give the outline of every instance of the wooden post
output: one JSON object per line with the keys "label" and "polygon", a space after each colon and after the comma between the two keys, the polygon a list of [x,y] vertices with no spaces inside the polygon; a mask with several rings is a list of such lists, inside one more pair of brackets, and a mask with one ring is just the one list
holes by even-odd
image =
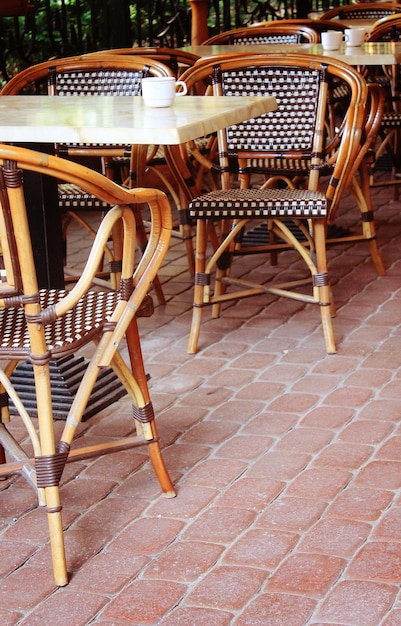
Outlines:
{"label": "wooden post", "polygon": [[189,0],[192,12],[191,44],[194,45],[201,45],[209,36],[208,26],[207,22],[209,10],[209,0]]}

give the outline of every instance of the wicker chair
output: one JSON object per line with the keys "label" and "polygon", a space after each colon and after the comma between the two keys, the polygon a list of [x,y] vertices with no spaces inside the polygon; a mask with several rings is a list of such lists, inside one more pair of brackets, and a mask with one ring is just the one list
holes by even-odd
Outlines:
{"label": "wicker chair", "polygon": [[358,20],[373,19],[377,20],[383,17],[401,12],[401,5],[393,2],[357,2],[359,3],[334,7],[326,12],[321,17],[322,20],[331,20],[337,18],[340,20]]}
{"label": "wicker chair", "polygon": [[[172,71],[161,62],[140,56],[130,57],[111,55],[103,55],[98,57],[91,56],[73,57],[50,61],[32,66],[13,77],[0,91],[0,95],[14,95],[27,92],[34,93],[47,93],[52,96],[94,96],[98,94],[107,95],[140,95],[142,76],[172,76]],[[109,205],[83,192],[75,185],[64,185],[59,185],[59,204],[64,214],[65,231],[71,219],[75,220],[92,235],[93,231],[84,218],[85,211],[103,212],[108,210]],[[109,168],[108,164],[117,156],[130,156],[131,146],[58,144],[55,148],[57,155],[79,160],[88,159],[91,166],[98,167],[94,160],[101,160],[103,173],[109,177],[114,177],[115,168]],[[118,284],[121,250],[117,228],[113,235],[113,249],[106,248],[113,285]],[[146,245],[147,237],[145,229],[141,222],[141,215],[139,211],[137,215],[138,227],[138,243],[143,249]],[[160,304],[166,303],[157,276],[154,286]],[[68,267],[65,275],[68,279]]]}
{"label": "wicker chair", "polygon": [[[366,109],[368,98],[368,87],[359,72],[340,61],[304,54],[264,55],[239,55],[230,59],[210,59],[198,63],[184,74],[189,91],[199,82],[212,81],[214,95],[263,94],[276,96],[279,103],[278,111],[228,129],[218,134],[218,147],[222,188],[194,198],[189,206],[189,216],[197,221],[196,264],[193,316],[187,352],[196,353],[204,306],[213,305],[212,316],[219,317],[222,303],[264,293],[286,296],[304,302],[319,304],[327,352],[333,354],[336,350],[331,318],[333,311],[326,257],[326,231],[328,223],[334,218],[344,188],[350,184],[362,198],[367,189],[366,156],[380,120],[381,88],[371,88],[373,95],[371,112],[367,128]],[[284,285],[255,284],[246,278],[231,278],[232,259],[238,254],[276,250],[280,247],[295,249],[308,267],[308,279]],[[346,81],[351,95],[340,133],[325,146],[326,115],[329,104],[329,82],[332,77]],[[245,226],[254,219],[267,221],[269,231],[280,241],[251,250],[244,248],[241,242]],[[375,237],[369,193],[361,206],[364,233],[356,238],[367,240],[378,271],[384,272]],[[299,165],[306,180],[306,188],[294,188],[293,180]],[[281,181],[286,171],[288,189],[268,188],[277,185],[277,170]],[[311,293],[299,292],[300,283],[310,282],[312,277],[313,287]],[[253,174],[266,181],[261,188],[254,188]],[[212,241],[213,252],[210,261],[206,262],[208,238]],[[288,226],[289,219],[294,222],[303,239]],[[362,172],[361,183],[363,192],[356,182],[357,170]],[[235,171],[239,172],[237,184],[232,182]],[[366,129],[368,137],[361,141]],[[222,230],[216,234],[215,224]],[[216,281],[212,290],[213,272]],[[325,191],[318,191],[324,183]]]}
{"label": "wicker chair", "polygon": [[[375,150],[375,158],[377,169],[380,170],[380,160],[385,163],[385,168],[391,170],[390,176],[384,177],[382,174],[380,177],[372,176],[372,186],[394,186],[394,198],[398,198],[401,181],[401,108],[400,83],[400,64],[381,68],[366,68],[366,73],[369,80],[380,82],[386,90],[386,107],[382,117],[379,133],[379,138]],[[401,13],[377,20],[369,36],[368,42],[388,41],[401,42]]]}
{"label": "wicker chair", "polygon": [[[181,187],[176,184],[175,178],[171,176],[171,171],[168,164],[166,164],[165,154],[163,146],[154,145],[148,148],[145,156],[140,146],[130,148],[130,157],[119,157],[108,162],[108,168],[113,167],[120,171],[120,176],[129,185],[133,183],[137,185],[155,185],[155,179],[168,194],[172,202],[173,207],[177,209],[179,224],[174,226],[173,235],[185,240],[190,275],[194,275],[194,258],[192,241],[193,237],[191,225],[182,220],[186,213],[180,210],[186,204],[181,192]],[[130,48],[120,48],[96,52],[85,55],[87,57],[93,56],[97,57],[110,54],[129,56],[143,56],[162,63],[169,67],[178,80],[185,69],[192,67],[199,57],[189,52],[177,49],[148,47],[132,47]]]}
{"label": "wicker chair", "polygon": [[216,35],[205,40],[201,45],[242,44],[287,44],[314,43],[318,43],[318,37],[315,31],[310,28],[298,25],[294,26],[290,25],[281,26],[281,21],[276,21],[274,26],[269,26],[268,30],[263,26],[255,26],[229,30]]}
{"label": "wicker chair", "polygon": [[[282,27],[305,27],[316,32],[318,36],[318,42],[320,42],[320,36],[322,32],[326,32],[328,30],[338,30],[343,32],[348,26],[337,21],[329,20],[324,20],[320,19],[318,20],[303,18],[297,18],[293,19],[273,20],[257,23],[254,26],[262,26],[271,28]],[[253,27],[253,25],[249,26]]]}
{"label": "wicker chair", "polygon": [[[38,493],[39,503],[47,507],[55,583],[62,586],[68,582],[63,539],[59,484],[66,462],[146,444],[157,477],[166,496],[174,497],[174,490],[161,456],[140,348],[136,316],[167,250],[171,231],[171,220],[168,200],[163,192],[151,189],[127,190],[109,180],[101,174],[67,160],[21,148],[0,145],[0,235],[2,256],[0,315],[0,357],[2,364],[0,371],[1,403],[0,446],[2,452],[0,470],[2,476],[20,472]],[[79,281],[70,291],[38,289],[24,199],[23,171],[37,172],[78,185],[86,192],[113,207],[106,214],[98,230],[84,270]],[[71,444],[97,378],[103,368],[112,367],[134,404],[132,428],[127,428],[127,436],[119,440],[112,432],[113,440],[71,450]],[[83,378],[78,387],[63,430],[57,442],[54,429],[49,367],[50,361],[73,353],[93,342],[94,347]],[[91,283],[111,230],[118,222],[122,226],[124,251],[119,291],[91,291]],[[20,360],[30,362],[33,366],[38,416],[37,424],[31,417],[9,378]],[[135,206],[146,203],[151,211],[153,227],[146,251],[135,271]],[[14,439],[6,424],[10,420],[8,397],[12,400],[29,435],[31,445],[23,449]],[[126,364],[117,348],[126,337],[131,365]]]}

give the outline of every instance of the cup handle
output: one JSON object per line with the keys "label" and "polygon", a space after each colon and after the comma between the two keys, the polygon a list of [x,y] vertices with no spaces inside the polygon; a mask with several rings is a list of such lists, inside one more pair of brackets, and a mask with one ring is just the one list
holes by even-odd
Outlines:
{"label": "cup handle", "polygon": [[177,87],[181,87],[181,90],[177,92],[176,91],[176,96],[183,96],[187,94],[187,86],[185,82],[181,81],[176,81],[176,90],[177,88]]}

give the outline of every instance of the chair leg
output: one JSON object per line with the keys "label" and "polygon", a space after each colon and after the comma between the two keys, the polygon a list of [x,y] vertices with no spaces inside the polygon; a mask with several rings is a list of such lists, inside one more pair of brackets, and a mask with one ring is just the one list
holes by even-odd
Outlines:
{"label": "chair leg", "polygon": [[203,278],[205,276],[206,258],[207,234],[208,226],[206,220],[197,220],[196,235],[195,269],[194,286],[194,294],[191,329],[188,342],[187,351],[190,354],[196,354],[203,314],[203,304],[205,300],[205,286]]}
{"label": "chair leg", "polygon": [[312,275],[313,287],[316,301],[319,305],[322,325],[327,354],[336,354],[336,348],[332,319],[334,312],[334,306],[328,276],[326,248],[326,225],[325,221],[319,220],[314,221],[314,235],[316,254],[316,265],[317,275]]}

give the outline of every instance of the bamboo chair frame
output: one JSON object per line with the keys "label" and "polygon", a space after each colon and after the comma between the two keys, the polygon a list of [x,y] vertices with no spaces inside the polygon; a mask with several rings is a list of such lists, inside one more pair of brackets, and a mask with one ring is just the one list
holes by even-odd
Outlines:
{"label": "bamboo chair frame", "polygon": [[[97,81],[99,81],[102,95],[140,95],[141,83],[141,75],[158,76],[173,76],[172,71],[160,61],[150,58],[139,56],[130,57],[106,54],[100,55],[86,55],[47,61],[30,67],[13,77],[0,91],[0,95],[16,95],[24,92],[27,88],[31,90],[36,85],[38,89],[44,84],[48,96],[57,96],[62,90],[65,94],[96,96]],[[104,176],[114,179],[114,168],[108,166],[116,156],[130,158],[132,146],[102,145],[86,145],[56,144],[55,151],[57,155],[74,159],[100,159]],[[60,200],[65,214],[64,229],[66,231],[71,220],[76,220],[91,236],[94,232],[81,215],[85,210],[105,212],[108,208],[105,203],[96,203],[93,207],[93,199],[80,193],[79,189],[73,188],[70,199],[69,193],[60,193]],[[110,274],[113,286],[118,285],[121,259],[121,243],[117,227],[112,238],[112,247],[106,246],[105,253],[109,260]],[[137,233],[138,245],[142,248],[146,248],[147,236],[140,212],[137,216]],[[154,287],[159,303],[166,304],[159,280],[156,276]],[[67,269],[66,280],[76,280],[75,276],[71,276]],[[58,86],[62,79],[67,86]],[[138,179],[137,186],[141,186],[142,182]],[[77,203],[82,204],[81,208],[77,207]],[[106,75],[110,80],[103,79]]]}
{"label": "bamboo chair frame", "polygon": [[334,7],[321,15],[320,19],[324,20],[341,19],[355,20],[362,19],[379,19],[385,16],[401,12],[401,5],[394,2],[357,2],[359,3]]}
{"label": "bamboo chair frame", "polygon": [[281,25],[281,21],[274,21],[267,31],[265,25],[260,26],[258,25],[229,30],[215,35],[204,41],[201,45],[241,44],[254,43],[267,45],[281,43],[318,43],[319,39],[317,33],[311,28],[301,25]]}
{"label": "bamboo chair frame", "polygon": [[[311,274],[313,285],[312,295],[294,293],[289,285],[256,285],[247,280],[230,278],[231,261],[236,254],[236,239],[248,221],[259,214],[249,210],[249,217],[240,217],[241,211],[230,210],[231,203],[235,206],[237,190],[227,196],[226,220],[220,221],[221,235],[215,232],[213,225],[224,212],[224,192],[222,201],[212,193],[205,196],[205,210],[202,209],[203,196],[195,197],[189,207],[189,215],[197,221],[196,266],[193,315],[188,347],[188,353],[196,353],[201,326],[203,307],[212,305],[212,317],[219,317],[222,303],[264,293],[272,293],[319,305],[327,353],[336,352],[331,316],[334,312],[328,279],[326,252],[326,231],[328,223],[335,217],[343,190],[351,185],[360,203],[361,213],[366,215],[362,234],[354,239],[368,239],[373,259],[380,274],[384,269],[375,239],[374,224],[370,219],[371,208],[370,193],[364,198],[364,192],[369,192],[366,157],[380,122],[382,93],[379,87],[368,87],[362,76],[354,69],[341,61],[302,54],[275,54],[253,55],[202,60],[183,75],[189,91],[200,82],[204,84],[213,77],[213,95],[222,94],[220,80],[215,76],[230,69],[267,67],[282,68],[294,67],[326,72],[330,76],[346,81],[349,86],[351,95],[346,115],[339,135],[332,140],[327,161],[332,173],[323,195],[328,211],[318,217],[306,213],[309,223],[309,230],[303,231],[308,243],[299,242],[288,229],[283,221],[286,211],[279,212],[283,201],[283,190],[269,189],[260,192],[261,202],[277,204],[277,210],[270,215],[267,209],[265,214],[274,233],[284,241],[284,247],[295,249],[304,260]],[[317,194],[321,182],[319,173],[324,153],[323,137],[325,132],[328,91],[327,81],[322,81],[318,102],[317,123],[307,190]],[[227,159],[226,131],[221,131],[218,135],[222,189],[230,189],[232,170]],[[248,189],[250,181],[247,171],[248,159],[266,157],[268,153],[246,150],[238,153],[239,177],[240,189]],[[289,204],[293,199],[295,206],[300,200],[298,190],[287,191]],[[206,262],[207,239],[212,241],[213,251],[211,258]],[[257,251],[267,252],[278,248],[276,243]],[[367,107],[369,92],[371,93],[371,112],[367,118]],[[214,198],[221,211],[214,212]],[[211,287],[217,263],[214,291]],[[232,293],[226,289],[229,285],[237,287]],[[357,182],[358,171],[362,181]],[[258,204],[257,192],[254,206]],[[240,190],[239,206],[242,201]],[[320,281],[318,276],[327,278]]]}
{"label": "bamboo chair frame", "polygon": [[[68,579],[62,524],[59,484],[66,463],[77,459],[91,457],[140,445],[147,445],[151,461],[162,490],[167,497],[173,497],[175,492],[162,458],[141,352],[136,317],[168,249],[171,232],[171,217],[167,197],[159,190],[142,188],[127,190],[109,180],[101,174],[68,160],[22,148],[0,145],[0,239],[4,268],[0,285],[0,324],[3,329],[13,324],[14,332],[0,335],[0,358],[2,363],[9,362],[0,371],[1,410],[0,441],[1,454],[0,475],[21,473],[38,493],[39,504],[47,509],[55,585],[66,586]],[[106,214],[98,230],[85,267],[77,283],[68,291],[38,289],[24,197],[22,174],[25,170],[71,182],[108,203],[112,207]],[[136,434],[94,445],[71,449],[71,445],[97,377],[102,369],[111,366],[133,403],[133,429]],[[88,343],[94,343],[94,351],[75,395],[60,438],[56,441],[53,419],[49,366],[50,360],[74,353]],[[105,245],[116,223],[120,224],[123,232],[123,250],[120,292],[93,292],[91,286]],[[37,425],[31,418],[10,381],[11,374],[20,360],[28,360],[33,366],[38,413]],[[152,228],[146,249],[135,269],[135,207],[148,204],[152,217]],[[33,450],[33,457],[15,441],[6,426],[10,420],[7,397],[12,399],[28,432]],[[125,337],[128,346],[129,362],[125,361],[118,350]]]}

